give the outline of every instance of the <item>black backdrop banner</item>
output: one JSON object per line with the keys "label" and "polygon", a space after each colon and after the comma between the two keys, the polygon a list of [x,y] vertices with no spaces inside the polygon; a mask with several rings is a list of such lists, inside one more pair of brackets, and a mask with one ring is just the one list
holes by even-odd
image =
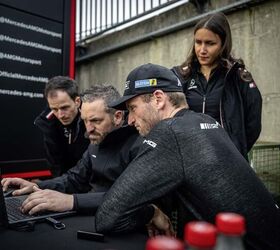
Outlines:
{"label": "black backdrop banner", "polygon": [[46,1],[30,0],[15,0],[17,1],[0,0],[0,105],[1,109],[0,130],[0,165],[2,174],[29,171],[34,171],[47,168],[44,151],[42,134],[34,124],[34,120],[39,113],[44,109],[47,104],[43,94],[44,87],[47,81],[52,77],[58,75],[69,75],[69,57],[70,47],[69,38],[75,34],[70,34],[70,5],[75,1],[59,0],[50,0]]}

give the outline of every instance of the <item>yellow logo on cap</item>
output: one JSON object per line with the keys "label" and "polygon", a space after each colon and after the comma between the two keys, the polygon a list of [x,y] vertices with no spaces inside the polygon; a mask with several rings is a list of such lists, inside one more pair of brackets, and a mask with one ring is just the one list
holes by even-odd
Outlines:
{"label": "yellow logo on cap", "polygon": [[150,85],[151,86],[156,86],[157,84],[157,79],[149,79]]}
{"label": "yellow logo on cap", "polygon": [[135,88],[142,88],[146,87],[157,86],[157,79],[142,79],[144,80],[139,80],[135,81]]}

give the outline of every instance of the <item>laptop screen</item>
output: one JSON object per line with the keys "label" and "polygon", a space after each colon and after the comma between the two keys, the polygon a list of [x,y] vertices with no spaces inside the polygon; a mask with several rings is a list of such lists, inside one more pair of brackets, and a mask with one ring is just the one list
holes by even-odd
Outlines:
{"label": "laptop screen", "polygon": [[[5,201],[3,193],[2,185],[0,185],[1,189],[0,187],[0,226],[7,226],[8,224],[8,219],[6,210]],[[0,183],[2,179],[1,178],[0,176]]]}

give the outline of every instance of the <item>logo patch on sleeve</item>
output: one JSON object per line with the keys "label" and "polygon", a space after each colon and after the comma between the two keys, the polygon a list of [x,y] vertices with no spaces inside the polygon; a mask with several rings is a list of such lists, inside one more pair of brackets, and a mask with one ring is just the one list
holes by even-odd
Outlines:
{"label": "logo patch on sleeve", "polygon": [[219,126],[219,124],[216,120],[216,123],[200,123],[200,128],[203,129],[217,129]]}
{"label": "logo patch on sleeve", "polygon": [[249,85],[250,88],[256,88],[257,87],[255,83],[256,82],[251,82]]}
{"label": "logo patch on sleeve", "polygon": [[143,142],[143,145],[145,143],[154,148],[157,146],[157,143],[154,142],[150,140],[146,140],[146,138]]}

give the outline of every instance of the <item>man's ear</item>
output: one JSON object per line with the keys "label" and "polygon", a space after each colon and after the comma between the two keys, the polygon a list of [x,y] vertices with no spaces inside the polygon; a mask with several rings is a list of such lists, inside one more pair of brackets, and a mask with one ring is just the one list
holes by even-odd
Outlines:
{"label": "man's ear", "polygon": [[81,104],[81,100],[79,96],[77,96],[74,101],[77,108],[80,108]]}
{"label": "man's ear", "polygon": [[161,90],[157,90],[153,92],[153,95],[155,99],[155,103],[158,110],[162,109],[165,105],[166,97],[167,97],[163,91]]}
{"label": "man's ear", "polygon": [[117,126],[121,125],[122,122],[124,117],[124,111],[119,110],[115,110],[117,111],[114,113],[114,124]]}

